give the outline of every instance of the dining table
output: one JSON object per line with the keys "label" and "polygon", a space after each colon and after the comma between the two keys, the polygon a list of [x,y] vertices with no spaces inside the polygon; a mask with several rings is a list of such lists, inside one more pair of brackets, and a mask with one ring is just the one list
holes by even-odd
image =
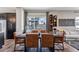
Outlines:
{"label": "dining table", "polygon": [[[44,33],[38,32],[40,33],[26,33],[18,35],[17,37],[24,39],[24,43],[25,41],[24,45],[24,52],[28,52],[28,48],[26,44],[27,43],[26,40],[27,41],[26,37],[27,39],[27,34],[37,34],[38,36],[38,43],[37,52],[42,52],[42,34],[47,34],[49,33]],[[51,34],[54,36],[54,40],[55,42],[55,38],[58,37],[62,37],[60,36],[55,34]],[[55,50],[55,46],[53,46],[52,51],[53,53]]]}

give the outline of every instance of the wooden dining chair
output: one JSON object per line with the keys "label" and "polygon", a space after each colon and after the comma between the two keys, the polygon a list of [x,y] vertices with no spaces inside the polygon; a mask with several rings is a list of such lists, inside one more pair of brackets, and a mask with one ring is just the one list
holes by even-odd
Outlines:
{"label": "wooden dining chair", "polygon": [[29,48],[37,48],[38,46],[38,34],[32,33],[28,34],[26,34],[26,43],[27,41],[26,46]]}
{"label": "wooden dining chair", "polygon": [[54,51],[54,39],[53,35],[48,33],[49,34],[42,34],[42,47],[47,48],[52,48],[52,51]]}
{"label": "wooden dining chair", "polygon": [[16,32],[12,33],[14,34],[14,40],[15,44],[14,47],[14,51],[24,51],[22,50],[16,50],[16,45],[19,44],[19,45],[24,44],[24,39],[20,37],[17,37],[16,33],[17,34]]}
{"label": "wooden dining chair", "polygon": [[47,30],[41,30],[41,33],[48,33]]}
{"label": "wooden dining chair", "polygon": [[32,33],[38,33],[38,30],[32,30]]}
{"label": "wooden dining chair", "polygon": [[62,44],[61,46],[63,47],[59,49],[56,48],[55,50],[64,50],[64,36],[65,32],[64,31],[62,32],[61,30],[61,35],[55,36],[54,35],[55,43],[53,44],[57,45]]}

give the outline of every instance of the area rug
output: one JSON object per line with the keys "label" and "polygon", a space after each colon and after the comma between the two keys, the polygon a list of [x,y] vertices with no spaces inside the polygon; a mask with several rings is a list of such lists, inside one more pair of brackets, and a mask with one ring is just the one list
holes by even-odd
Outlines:
{"label": "area rug", "polygon": [[78,50],[79,50],[79,40],[67,40],[66,43],[67,43]]}

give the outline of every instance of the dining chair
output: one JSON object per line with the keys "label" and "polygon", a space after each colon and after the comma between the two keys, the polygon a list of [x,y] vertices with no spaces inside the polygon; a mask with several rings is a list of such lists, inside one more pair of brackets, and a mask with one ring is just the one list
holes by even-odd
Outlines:
{"label": "dining chair", "polygon": [[54,51],[54,39],[53,35],[48,33],[49,34],[42,34],[42,47],[47,48],[52,48],[52,51]]}
{"label": "dining chair", "polygon": [[31,34],[26,34],[26,44],[27,48],[37,48],[38,46],[38,34],[36,33],[29,33]]}
{"label": "dining chair", "polygon": [[38,33],[38,30],[32,30],[32,33]]}
{"label": "dining chair", "polygon": [[56,48],[55,50],[64,50],[64,36],[65,32],[64,31],[60,31],[60,34],[58,36],[54,36],[54,41],[55,39],[54,43],[56,47],[57,45],[61,44],[63,45],[59,45],[63,47],[59,49],[58,47],[58,49]]}
{"label": "dining chair", "polygon": [[18,37],[17,32],[12,33],[14,34],[14,40],[15,44],[14,47],[14,51],[24,51],[22,50],[16,50],[16,45],[19,44],[19,45],[24,44],[24,38],[20,37]]}
{"label": "dining chair", "polygon": [[47,30],[42,30],[39,32],[44,33],[48,33]]}

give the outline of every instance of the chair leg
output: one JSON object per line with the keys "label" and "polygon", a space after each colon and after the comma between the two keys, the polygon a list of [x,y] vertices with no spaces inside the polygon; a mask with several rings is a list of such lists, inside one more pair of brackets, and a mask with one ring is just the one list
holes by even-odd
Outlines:
{"label": "chair leg", "polygon": [[62,43],[63,51],[64,49],[64,44]]}
{"label": "chair leg", "polygon": [[25,51],[23,50],[17,50],[16,47],[17,44],[15,44],[14,47],[14,52],[17,51]]}
{"label": "chair leg", "polygon": [[[54,49],[57,50],[64,50],[64,43],[60,43],[62,44],[62,49]],[[58,44],[59,44],[59,43],[58,42]]]}
{"label": "chair leg", "polygon": [[14,46],[14,51],[16,51],[16,43]]}

